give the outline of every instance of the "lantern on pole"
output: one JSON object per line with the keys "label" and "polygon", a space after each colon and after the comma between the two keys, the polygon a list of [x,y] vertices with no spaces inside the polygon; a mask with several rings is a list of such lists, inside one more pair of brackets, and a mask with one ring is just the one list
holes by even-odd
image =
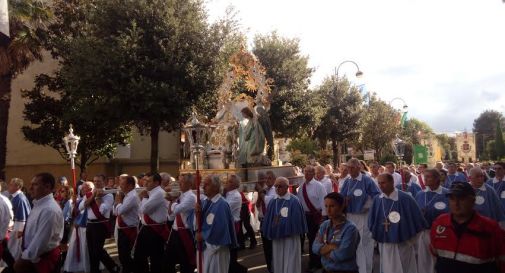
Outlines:
{"label": "lantern on pole", "polygon": [[[209,126],[199,121],[196,113],[193,109],[190,119],[186,123],[183,128],[183,129],[186,134],[186,139],[189,143],[192,157],[195,163],[196,175],[196,189],[197,193],[196,195],[198,204],[201,205],[200,194],[200,187],[201,179],[199,170],[200,168],[200,164],[201,154],[204,150],[207,142],[209,138],[210,128]],[[197,267],[198,273],[203,273],[202,256],[203,246],[201,240],[197,246],[198,256]],[[200,212],[196,211],[197,230],[197,234],[201,234],[202,228],[202,216]]]}
{"label": "lantern on pole", "polygon": [[73,183],[74,192],[74,196],[78,195],[77,194],[76,174],[75,171],[75,158],[77,154],[77,150],[80,139],[80,137],[76,135],[73,134],[73,130],[72,125],[70,125],[69,132],[69,134],[64,137],[63,136],[63,141],[70,160],[72,173]]}
{"label": "lantern on pole", "polygon": [[402,190],[405,191],[406,189],[406,183],[403,171],[402,165],[405,149],[405,147],[406,143],[401,139],[397,135],[395,139],[393,140],[392,144],[393,150],[395,154],[398,159],[399,166],[401,177],[402,175]]}

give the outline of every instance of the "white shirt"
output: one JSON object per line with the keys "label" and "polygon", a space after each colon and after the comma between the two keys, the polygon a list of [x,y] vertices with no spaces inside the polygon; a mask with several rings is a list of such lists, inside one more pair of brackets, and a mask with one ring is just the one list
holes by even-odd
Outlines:
{"label": "white shirt", "polygon": [[[100,204],[99,209],[100,213],[106,218],[109,218],[111,212],[113,208],[113,202],[114,204],[113,195],[111,194],[105,194],[101,199],[102,203]],[[90,205],[87,209],[87,216],[88,220],[97,220],[98,218],[94,213]],[[86,195],[82,198],[84,199],[79,205],[79,210],[83,211],[85,208],[85,203],[87,199]]]}
{"label": "white shirt", "polygon": [[11,204],[9,199],[2,195],[0,195],[0,242],[4,239],[8,229],[13,225],[12,221],[13,217],[12,204]]}
{"label": "white shirt", "polygon": [[52,193],[51,193],[41,198],[33,201],[33,205],[34,205],[28,218],[24,232],[24,245],[25,249],[22,253],[21,258],[36,263],[40,260],[41,255],[50,251],[59,246],[61,240],[63,235],[63,231],[64,223],[62,211],[60,207],[55,200]]}
{"label": "white shirt", "polygon": [[265,200],[265,207],[267,208],[270,201],[274,198],[275,198],[276,194],[275,187],[272,185],[270,188],[266,187]]}
{"label": "white shirt", "polygon": [[237,189],[233,190],[228,192],[227,191],[225,201],[229,204],[232,214],[234,221],[236,222],[240,221],[240,212],[242,204],[242,198],[240,194]]}
{"label": "white shirt", "polygon": [[319,181],[323,186],[327,194],[331,193],[332,191],[333,193],[333,186],[331,181],[329,177],[325,177],[320,181]]}
{"label": "white shirt", "polygon": [[439,185],[437,189],[433,190],[431,190],[429,186],[426,186],[424,190],[424,192],[434,192],[438,194],[442,194],[443,193],[442,188],[443,187]]}
{"label": "white shirt", "polygon": [[394,171],[392,175],[394,179],[394,186],[401,185],[402,183],[402,177],[399,173],[395,172]]}
{"label": "white shirt", "polygon": [[118,216],[120,215],[124,223],[129,227],[134,226],[138,226],[140,220],[139,217],[139,208],[140,200],[135,190],[131,190],[131,191],[127,193],[123,200],[123,202],[116,205],[114,209],[114,214]]}
{"label": "white shirt", "polygon": [[[150,218],[157,223],[165,223],[168,218],[168,202],[165,198],[165,192],[159,185],[148,192],[150,198],[143,198],[140,205],[140,213],[149,215]],[[143,225],[147,225],[146,224],[142,215],[141,221]]]}
{"label": "white shirt", "polygon": [[324,198],[326,195],[326,191],[321,183],[314,179],[312,179],[309,183],[305,182],[299,187],[298,192],[298,197],[303,207],[305,212],[310,212],[310,210],[306,204],[303,195],[303,184],[307,184],[306,188],[308,197],[313,206],[318,210],[322,210],[322,215],[327,215],[326,210],[324,204]]}
{"label": "white shirt", "polygon": [[[182,223],[184,227],[189,228],[187,221],[187,217],[188,217],[190,211],[195,208],[196,200],[196,196],[193,192],[192,190],[187,190],[189,191],[184,192],[180,195],[179,200],[178,202],[172,202],[171,207],[171,212],[169,215],[170,218],[175,218],[177,214],[180,214],[182,219]],[[174,230],[178,230],[178,227],[176,221],[172,226],[173,231]]]}
{"label": "white shirt", "polygon": [[498,177],[494,177],[492,181],[492,183],[498,183],[504,181],[505,181],[505,177],[503,177],[499,182],[497,178]]}

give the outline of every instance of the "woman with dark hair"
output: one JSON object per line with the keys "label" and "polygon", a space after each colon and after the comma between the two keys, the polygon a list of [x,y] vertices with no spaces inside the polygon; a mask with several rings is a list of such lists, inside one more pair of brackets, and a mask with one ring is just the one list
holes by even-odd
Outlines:
{"label": "woman with dark hair", "polygon": [[340,193],[332,192],[325,196],[324,201],[328,215],[328,219],[321,224],[316,238],[312,246],[313,252],[321,255],[321,262],[324,268],[325,272],[358,272],[358,266],[356,260],[356,252],[360,239],[359,231],[353,223],[347,219],[345,214],[346,210],[345,199]]}

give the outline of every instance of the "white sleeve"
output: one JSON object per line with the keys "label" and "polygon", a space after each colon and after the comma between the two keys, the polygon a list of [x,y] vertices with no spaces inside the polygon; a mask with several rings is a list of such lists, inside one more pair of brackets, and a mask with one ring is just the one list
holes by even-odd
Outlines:
{"label": "white sleeve", "polygon": [[181,203],[173,203],[171,208],[172,210],[172,215],[174,215],[178,214],[182,212],[186,212],[194,208],[196,203],[196,196],[192,195],[189,195],[188,197],[181,201]]}
{"label": "white sleeve", "polygon": [[7,232],[11,218],[11,213],[9,213],[9,209],[10,210],[8,206],[5,202],[4,200],[0,200],[0,241],[4,239],[4,237],[3,237]]}
{"label": "white sleeve", "polygon": [[140,212],[143,214],[150,214],[154,212],[160,207],[166,207],[165,201],[164,197],[159,198],[159,196],[157,199],[158,192],[157,192],[148,198],[143,198],[141,204],[140,208]]}
{"label": "white sleeve", "polygon": [[101,204],[99,210],[102,215],[107,218],[110,216],[110,213],[112,209],[114,201],[113,200],[112,194],[108,194],[104,196],[103,195],[102,200],[103,201]]}
{"label": "white sleeve", "polygon": [[37,224],[36,232],[33,237],[33,239],[27,247],[22,253],[21,257],[22,259],[31,261],[33,263],[37,263],[40,259],[39,257],[46,251],[50,241],[52,234],[55,234],[54,229],[63,226],[57,224],[58,216],[54,211],[48,210],[42,210],[40,214]]}

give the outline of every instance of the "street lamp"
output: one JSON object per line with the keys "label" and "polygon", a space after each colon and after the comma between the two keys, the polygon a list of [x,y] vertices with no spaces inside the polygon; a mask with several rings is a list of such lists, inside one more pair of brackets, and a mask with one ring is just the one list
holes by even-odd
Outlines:
{"label": "street lamp", "polygon": [[[193,109],[190,119],[186,123],[183,128],[183,129],[187,136],[186,138],[189,142],[191,151],[191,155],[195,161],[196,176],[197,204],[201,205],[200,194],[200,185],[201,181],[199,169],[200,158],[202,151],[206,148],[203,146],[207,143],[209,136],[210,130],[210,126],[203,123],[198,120],[196,112]],[[202,246],[202,242],[199,242],[197,247],[198,251],[198,259],[197,268],[199,273],[203,273],[202,258],[202,252],[203,248]],[[201,234],[202,226],[202,221],[200,212],[196,211],[197,230],[197,234]]]}
{"label": "street lamp", "polygon": [[75,171],[75,158],[77,154],[77,148],[80,140],[79,136],[73,134],[73,129],[71,124],[70,123],[69,134],[64,137],[63,136],[63,141],[70,160],[72,173],[73,182],[74,194],[74,200],[75,202],[75,197],[77,194],[76,174]]}
{"label": "street lamp", "polygon": [[[363,76],[363,72],[360,70],[358,64],[354,61],[350,60],[346,60],[342,62],[335,68],[335,75],[336,85],[335,90],[337,94],[338,92],[338,87],[339,75],[339,71],[342,66],[343,65],[349,63],[353,64],[356,68],[356,70],[357,70],[355,74],[356,78],[360,78]],[[338,165],[336,164],[340,162],[340,152],[339,154],[339,158],[335,159],[334,157],[333,161],[334,167],[335,167]]]}
{"label": "street lamp", "polygon": [[406,189],[406,182],[404,178],[404,175],[402,165],[403,160],[402,162],[404,156],[406,143],[397,135],[395,139],[392,142],[393,151],[398,159],[399,166],[401,177],[402,175],[402,190],[405,191]]}

